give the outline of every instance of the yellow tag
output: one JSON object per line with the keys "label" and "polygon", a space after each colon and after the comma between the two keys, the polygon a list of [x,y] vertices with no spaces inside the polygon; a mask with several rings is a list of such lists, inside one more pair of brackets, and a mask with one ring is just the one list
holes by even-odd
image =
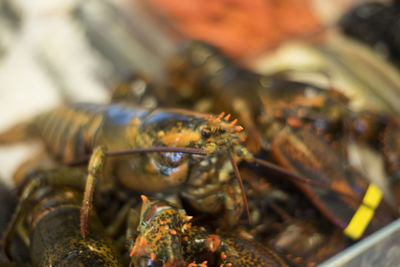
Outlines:
{"label": "yellow tag", "polygon": [[363,205],[361,205],[353,216],[350,222],[346,228],[344,230],[344,234],[353,239],[357,239],[361,237],[373,216],[374,214],[374,210],[367,207]]}
{"label": "yellow tag", "polygon": [[382,198],[382,193],[381,191],[375,184],[371,183],[368,188],[363,199],[363,203],[371,208],[375,209],[379,204]]}
{"label": "yellow tag", "polygon": [[351,238],[356,239],[360,238],[363,233],[370,222],[374,214],[376,208],[379,204],[382,198],[382,192],[375,184],[371,183],[368,187],[363,199],[363,204],[361,205],[353,216],[348,226],[344,229],[344,233]]}

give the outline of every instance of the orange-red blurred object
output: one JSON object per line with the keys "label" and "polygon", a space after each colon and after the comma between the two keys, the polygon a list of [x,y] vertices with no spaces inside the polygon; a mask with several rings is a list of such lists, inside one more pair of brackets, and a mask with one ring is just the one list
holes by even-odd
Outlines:
{"label": "orange-red blurred object", "polygon": [[290,36],[296,36],[313,32],[320,28],[320,24],[313,11],[309,0],[172,0],[148,0],[156,10],[168,19],[175,28],[185,35],[191,38],[206,41],[220,48],[233,57],[243,57],[252,56],[275,46],[282,41],[290,38]]}

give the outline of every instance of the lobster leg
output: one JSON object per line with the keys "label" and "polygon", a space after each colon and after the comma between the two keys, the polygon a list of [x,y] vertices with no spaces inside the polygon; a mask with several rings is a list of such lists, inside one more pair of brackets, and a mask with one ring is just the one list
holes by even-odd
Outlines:
{"label": "lobster leg", "polygon": [[135,204],[135,199],[132,198],[126,203],[125,204],[116,215],[115,218],[111,224],[106,228],[106,231],[110,237],[116,237],[118,233],[122,228],[126,222],[130,215],[132,206]]}
{"label": "lobster leg", "polygon": [[102,173],[105,164],[106,158],[106,147],[102,146],[99,146],[94,149],[89,162],[88,169],[88,175],[86,181],[85,190],[83,198],[81,210],[80,221],[81,233],[82,237],[86,237],[88,223],[89,213],[92,207],[94,188],[99,177]]}
{"label": "lobster leg", "polygon": [[136,207],[134,207],[130,209],[127,216],[125,237],[130,247],[133,247],[138,234],[137,228],[139,224],[140,216],[140,206]]}
{"label": "lobster leg", "polygon": [[214,185],[209,184],[200,188],[192,187],[188,188],[185,192],[182,192],[182,196],[188,201],[189,201],[190,205],[200,211],[215,214],[224,209],[224,215],[222,219],[222,223],[226,225],[226,227],[230,227],[236,223],[239,219],[243,211],[243,204],[240,187],[236,181],[232,181],[232,183],[226,183],[222,185],[222,191],[220,186],[218,187]]}

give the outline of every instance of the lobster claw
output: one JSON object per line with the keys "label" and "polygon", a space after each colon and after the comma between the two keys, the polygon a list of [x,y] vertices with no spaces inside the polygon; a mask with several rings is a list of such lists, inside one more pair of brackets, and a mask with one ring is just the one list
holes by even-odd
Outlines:
{"label": "lobster claw", "polygon": [[302,176],[327,185],[336,190],[334,191],[325,189],[315,185],[295,181],[294,183],[298,186],[322,213],[327,218],[342,229],[347,236],[353,239],[358,239],[365,234],[369,234],[388,224],[398,216],[382,198],[382,193],[378,187],[370,182],[358,172],[346,166],[345,162],[335,150],[325,141],[319,136],[310,131],[303,128],[296,130],[286,128],[274,137],[271,148],[272,153],[279,164],[292,171]]}

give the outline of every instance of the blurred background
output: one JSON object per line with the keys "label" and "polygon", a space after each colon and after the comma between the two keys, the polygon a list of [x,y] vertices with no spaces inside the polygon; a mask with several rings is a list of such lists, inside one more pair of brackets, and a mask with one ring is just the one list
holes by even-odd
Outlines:
{"label": "blurred background", "polygon": [[[211,43],[242,64],[256,71],[265,73],[287,69],[299,69],[322,68],[329,71],[337,88],[349,91],[351,96],[357,94],[353,106],[369,104],[382,108],[396,109],[397,92],[391,93],[390,89],[376,100],[375,95],[359,96],[358,90],[366,84],[364,80],[349,78],[349,72],[357,62],[352,56],[355,50],[361,50],[337,35],[340,18],[353,7],[366,2],[359,0],[228,0],[210,1],[122,0],[91,0],[85,1],[63,0],[56,1],[46,0],[29,1],[17,0],[0,0],[0,130],[4,130],[15,123],[66,101],[84,101],[99,102],[108,100],[110,90],[120,81],[124,80],[133,72],[145,72],[158,82],[166,82],[165,62],[180,49],[185,40],[196,39]],[[35,153],[34,146],[18,145],[10,148],[0,147],[0,176],[7,179],[23,159]],[[395,73],[389,78],[397,81],[397,68],[388,66],[384,73]],[[383,56],[388,56],[387,48],[375,45]],[[349,68],[344,71],[340,64],[348,64]],[[391,1],[377,1],[391,6]],[[353,75],[369,76],[357,71]],[[343,62],[335,62],[339,54]],[[380,84],[380,76],[372,82]],[[391,80],[388,87],[396,87]]]}

